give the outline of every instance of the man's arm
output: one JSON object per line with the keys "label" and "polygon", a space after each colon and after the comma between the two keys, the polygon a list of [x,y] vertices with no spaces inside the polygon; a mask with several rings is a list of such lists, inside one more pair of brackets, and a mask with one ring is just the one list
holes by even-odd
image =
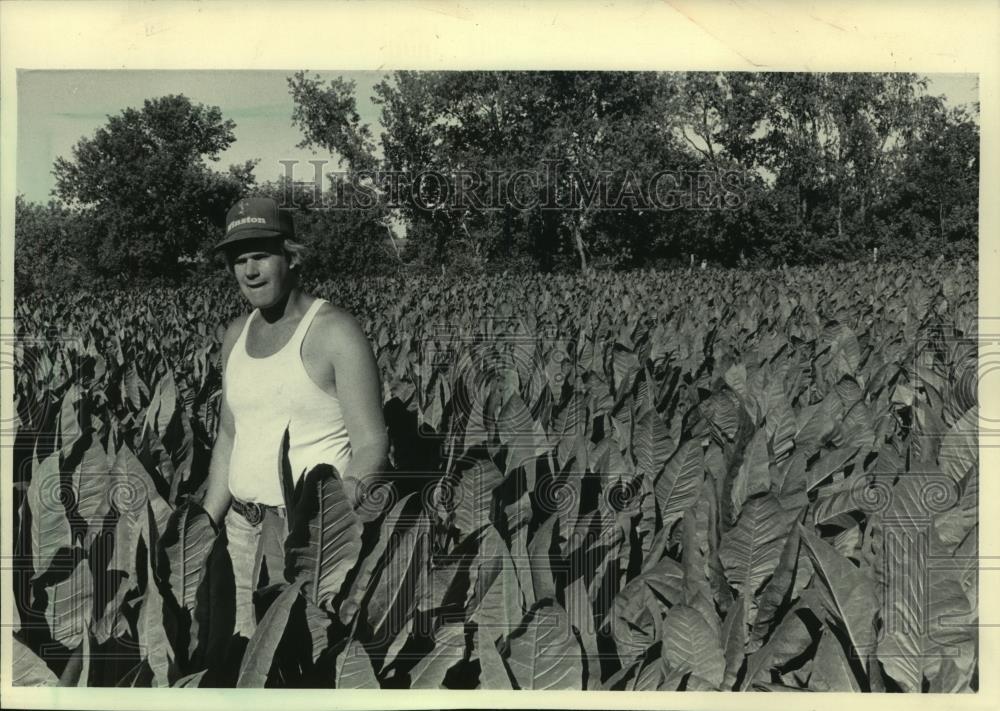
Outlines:
{"label": "man's arm", "polygon": [[[207,489],[202,504],[217,525],[221,525],[224,516],[231,502],[228,477],[229,473],[229,464],[235,431],[234,423],[231,411],[223,393],[221,399],[219,423],[210,463]],[[223,338],[221,358],[222,368],[224,373],[229,355],[242,329],[246,317],[241,317],[228,327]]]}
{"label": "man's arm", "polygon": [[352,449],[351,462],[342,477],[353,504],[357,506],[366,486],[374,483],[372,476],[384,472],[388,467],[388,437],[382,409],[382,393],[378,367],[370,344],[363,330],[354,318],[340,309],[325,319],[329,325],[332,361],[334,368],[337,392],[341,405]]}

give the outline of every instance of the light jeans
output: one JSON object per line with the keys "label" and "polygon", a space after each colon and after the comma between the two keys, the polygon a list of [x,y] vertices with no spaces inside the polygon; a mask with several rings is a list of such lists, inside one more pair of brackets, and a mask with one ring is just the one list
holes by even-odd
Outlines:
{"label": "light jeans", "polygon": [[[249,523],[243,515],[230,508],[224,518],[228,542],[228,549],[233,568],[236,595],[235,608],[236,616],[235,633],[250,639],[257,625],[253,600],[253,594],[259,587],[284,580],[284,541],[287,534],[286,514],[284,509],[266,509],[263,520],[256,526]],[[262,574],[267,576],[262,580]]]}

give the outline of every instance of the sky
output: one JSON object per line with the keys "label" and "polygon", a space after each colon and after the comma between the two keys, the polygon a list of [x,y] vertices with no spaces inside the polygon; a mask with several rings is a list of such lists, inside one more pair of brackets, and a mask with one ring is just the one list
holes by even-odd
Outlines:
{"label": "sky", "polygon": [[[18,71],[17,191],[33,202],[47,202],[54,184],[51,167],[57,157],[71,158],[72,148],[82,137],[89,137],[113,115],[128,107],[141,107],[144,99],[171,94],[184,94],[195,103],[219,106],[224,117],[236,123],[234,143],[221,156],[216,169],[255,158],[260,159],[255,171],[258,181],[273,180],[286,171],[281,160],[300,160],[296,178],[311,179],[313,170],[306,160],[329,160],[325,170],[337,170],[336,157],[294,147],[303,137],[291,121],[292,103],[286,80],[294,71],[96,71],[90,70],[56,71]],[[336,72],[309,72],[328,79],[338,76],[355,81],[359,115],[377,134],[380,109],[371,100],[373,86],[387,76],[384,72]],[[929,93],[944,96],[950,106],[978,101],[978,77],[973,74],[930,74]]]}
{"label": "sky", "polygon": [[[90,137],[107,122],[108,116],[117,114],[127,107],[141,107],[145,99],[171,94],[183,94],[194,102],[220,107],[223,117],[235,121],[235,141],[212,167],[219,169],[259,157],[255,174],[259,181],[275,179],[286,170],[279,160],[330,160],[327,170],[336,170],[335,157],[295,147],[303,137],[290,121],[293,105],[286,81],[294,71],[18,71],[18,126],[17,191],[36,202],[47,202],[55,182],[50,170],[56,157],[71,158],[73,146],[83,137]],[[381,72],[338,72],[310,72],[327,79],[339,76],[356,81],[359,115],[374,128],[378,125],[379,108],[371,102],[372,87],[386,75]],[[302,162],[303,179],[312,178],[312,166]]]}

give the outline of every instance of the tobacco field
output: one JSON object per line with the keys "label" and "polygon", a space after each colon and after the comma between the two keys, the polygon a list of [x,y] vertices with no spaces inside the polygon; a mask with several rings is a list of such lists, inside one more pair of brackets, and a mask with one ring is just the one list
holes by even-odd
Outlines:
{"label": "tobacco field", "polygon": [[978,689],[977,264],[919,262],[910,264],[848,264],[766,271],[645,271],[588,275],[499,275],[473,280],[440,277],[374,278],[318,284],[312,292],[354,312],[371,339],[381,371],[394,472],[356,512],[346,503],[338,472],[318,466],[299,484],[286,549],[286,569],[255,595],[258,628],[249,641],[234,635],[233,575],[224,537],[200,506],[216,426],[221,384],[219,348],[223,325],[246,309],[236,286],[34,296],[16,303],[14,462],[14,681],[15,685],[391,688],[968,692]]}

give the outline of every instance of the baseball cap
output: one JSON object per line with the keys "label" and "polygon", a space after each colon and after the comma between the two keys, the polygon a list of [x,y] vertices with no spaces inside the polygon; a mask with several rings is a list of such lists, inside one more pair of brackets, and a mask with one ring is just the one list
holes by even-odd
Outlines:
{"label": "baseball cap", "polygon": [[263,197],[242,198],[230,208],[226,217],[226,230],[224,238],[213,249],[218,250],[230,244],[243,240],[266,237],[283,237],[294,238],[294,224],[290,213],[279,208],[275,200]]}

